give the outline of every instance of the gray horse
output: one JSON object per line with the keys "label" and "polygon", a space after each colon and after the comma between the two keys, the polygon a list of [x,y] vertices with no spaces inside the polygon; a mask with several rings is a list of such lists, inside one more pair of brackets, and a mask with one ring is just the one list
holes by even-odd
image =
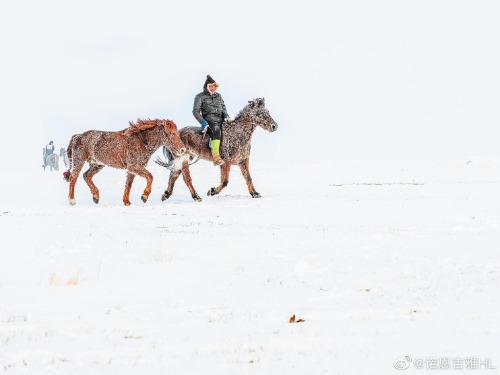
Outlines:
{"label": "gray horse", "polygon": [[52,170],[59,171],[59,157],[57,154],[53,153],[47,155],[46,148],[43,148],[43,166],[42,166],[45,172],[45,169],[48,165],[50,167],[50,171],[54,171]]}
{"label": "gray horse", "polygon": [[67,152],[65,147],[61,147],[60,149],[59,158],[60,156],[63,160],[65,167],[68,167],[68,161]]}

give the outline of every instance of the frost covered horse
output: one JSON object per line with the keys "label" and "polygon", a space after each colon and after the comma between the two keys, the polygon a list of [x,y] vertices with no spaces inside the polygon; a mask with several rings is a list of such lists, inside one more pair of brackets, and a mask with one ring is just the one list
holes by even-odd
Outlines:
{"label": "frost covered horse", "polygon": [[59,157],[57,154],[53,153],[47,155],[46,148],[44,148],[43,151],[43,166],[44,171],[47,166],[49,166],[51,172],[54,168],[55,171],[59,171]]}
{"label": "frost covered horse", "polygon": [[60,148],[59,157],[62,158],[64,163],[65,167],[68,167],[68,159],[66,149],[63,147]]}
{"label": "frost covered horse", "polygon": [[[265,102],[262,97],[249,102],[240,112],[231,124],[223,123],[222,128],[222,137],[220,154],[225,163],[220,166],[221,177],[220,185],[209,190],[207,195],[212,196],[220,193],[223,188],[227,186],[231,165],[238,165],[245,179],[250,195],[254,198],[261,197],[253,185],[249,170],[251,139],[256,127],[259,126],[270,132],[276,131],[278,126],[265,107]],[[212,161],[212,155],[208,145],[208,140],[201,132],[199,127],[185,127],[179,131],[182,140],[187,147],[188,155],[181,158],[175,158],[164,148],[165,161],[159,158],[155,162],[171,170],[167,189],[162,196],[162,200],[168,199],[171,195],[177,179],[181,172],[194,200],[201,200],[193,187],[189,171],[189,158],[198,157],[205,160]]]}
{"label": "frost covered horse", "polygon": [[75,185],[80,172],[85,162],[88,162],[90,166],[83,176],[90,189],[95,203],[99,203],[99,191],[92,181],[93,176],[105,166],[128,170],[123,198],[124,205],[130,205],[129,194],[136,174],[147,179],[147,185],[141,197],[142,201],[146,202],[151,192],[153,177],[151,173],[145,168],[152,154],[162,145],[167,148],[170,152],[178,157],[184,154],[186,149],[180,137],[175,123],[170,120],[139,120],[135,123],[129,122],[129,128],[121,131],[102,131],[92,130],[79,134],[73,135],[67,148],[69,163],[69,169],[64,174],[64,179],[70,183],[69,192],[69,203],[75,205],[74,191]]}

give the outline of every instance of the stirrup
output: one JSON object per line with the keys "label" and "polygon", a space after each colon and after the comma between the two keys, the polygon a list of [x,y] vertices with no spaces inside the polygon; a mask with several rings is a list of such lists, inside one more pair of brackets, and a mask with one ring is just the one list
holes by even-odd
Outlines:
{"label": "stirrup", "polygon": [[224,164],[225,163],[223,159],[221,158],[219,154],[212,156],[213,160],[213,164],[216,166],[220,166]]}

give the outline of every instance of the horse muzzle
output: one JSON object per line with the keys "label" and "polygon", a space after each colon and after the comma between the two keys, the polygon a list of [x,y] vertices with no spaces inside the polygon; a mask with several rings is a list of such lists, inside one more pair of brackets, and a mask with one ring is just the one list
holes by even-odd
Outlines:
{"label": "horse muzzle", "polygon": [[275,123],[271,125],[271,127],[270,131],[273,132],[277,130],[278,128],[278,124]]}

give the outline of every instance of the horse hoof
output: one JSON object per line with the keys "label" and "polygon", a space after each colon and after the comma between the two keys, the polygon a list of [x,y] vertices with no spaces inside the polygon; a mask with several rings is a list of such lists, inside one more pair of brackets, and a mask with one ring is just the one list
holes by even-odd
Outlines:
{"label": "horse hoof", "polygon": [[132,204],[129,202],[124,202],[125,207],[126,206],[130,206]]}
{"label": "horse hoof", "polygon": [[73,206],[76,205],[76,200],[74,199],[69,199],[69,204]]}
{"label": "horse hoof", "polygon": [[217,194],[217,193],[215,189],[215,188],[212,187],[207,193],[207,196],[212,196]]}
{"label": "horse hoof", "polygon": [[143,195],[142,194],[141,199],[145,204],[147,202],[148,198],[148,196]]}
{"label": "horse hoof", "polygon": [[252,198],[259,198],[262,196],[257,192],[255,192],[251,194],[252,196]]}
{"label": "horse hoof", "polygon": [[170,197],[171,195],[171,193],[166,192],[161,196],[161,200],[164,201]]}
{"label": "horse hoof", "polygon": [[193,199],[198,202],[201,202],[202,201],[201,197],[200,197],[197,195],[192,197],[194,198]]}
{"label": "horse hoof", "polygon": [[93,200],[95,204],[98,204],[99,202],[99,198],[97,197],[93,197]]}

